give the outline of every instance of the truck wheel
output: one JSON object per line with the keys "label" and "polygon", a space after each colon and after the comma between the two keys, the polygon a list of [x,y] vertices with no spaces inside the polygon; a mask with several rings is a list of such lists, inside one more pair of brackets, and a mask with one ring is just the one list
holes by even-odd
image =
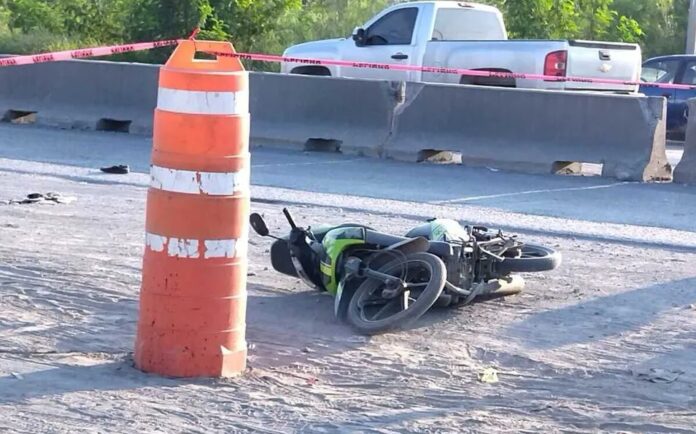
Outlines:
{"label": "truck wheel", "polygon": [[[516,80],[512,78],[485,77],[469,76],[462,76],[459,84],[495,87],[501,87],[516,88]],[[508,70],[496,68],[486,68],[482,69],[476,69],[476,71],[487,71],[492,72],[511,73]]]}
{"label": "truck wheel", "polygon": [[291,71],[291,74],[303,75],[320,76],[331,76],[331,73],[328,68],[319,66],[303,66],[295,68]]}

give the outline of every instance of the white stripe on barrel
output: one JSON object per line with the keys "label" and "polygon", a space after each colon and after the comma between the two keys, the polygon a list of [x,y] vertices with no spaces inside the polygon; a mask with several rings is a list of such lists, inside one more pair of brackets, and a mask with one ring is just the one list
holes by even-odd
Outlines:
{"label": "white stripe on barrel", "polygon": [[208,240],[186,239],[172,237],[168,237],[150,233],[146,233],[146,246],[154,252],[165,253],[170,257],[187,258],[196,259],[202,257],[206,259],[217,258],[239,258],[246,257],[247,253],[248,239]]}
{"label": "white stripe on barrel", "polygon": [[150,186],[153,188],[170,192],[193,194],[200,194],[218,196],[229,196],[249,188],[249,170],[243,170],[236,172],[213,172],[193,171],[174,169],[151,165],[151,179]]}
{"label": "white stripe on barrel", "polygon": [[216,92],[194,91],[174,89],[160,87],[158,91],[158,99],[157,108],[161,110],[178,113],[191,114],[216,115],[244,115],[249,113],[249,95],[248,91],[229,92]]}

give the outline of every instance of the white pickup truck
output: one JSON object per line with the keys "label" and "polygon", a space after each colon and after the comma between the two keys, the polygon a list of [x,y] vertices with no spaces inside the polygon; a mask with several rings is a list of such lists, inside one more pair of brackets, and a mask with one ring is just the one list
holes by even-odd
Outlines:
{"label": "white pickup truck", "polygon": [[[465,2],[449,1],[418,1],[398,4],[383,10],[361,27],[355,29],[352,37],[304,43],[288,48],[283,55],[290,57],[449,68],[621,80],[637,82],[640,77],[642,57],[640,46],[635,44],[566,40],[507,40],[507,33],[501,12],[494,7]],[[407,81],[415,81],[561,90],[590,90],[632,93],[637,91],[637,86],[620,84],[606,84],[486,77],[460,76],[452,74],[328,65],[314,65],[286,62],[280,67],[283,73]]]}

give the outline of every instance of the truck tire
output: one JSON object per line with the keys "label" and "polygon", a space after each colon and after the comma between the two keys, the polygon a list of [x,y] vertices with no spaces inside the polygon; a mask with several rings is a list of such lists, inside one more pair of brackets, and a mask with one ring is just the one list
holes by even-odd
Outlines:
{"label": "truck tire", "polygon": [[[512,78],[485,77],[469,76],[462,76],[460,79],[460,84],[493,87],[499,87],[516,88],[516,80]],[[512,71],[498,68],[483,68],[474,70],[479,71],[485,71],[506,73],[510,73]]]}
{"label": "truck tire", "polygon": [[320,76],[331,76],[331,73],[329,69],[325,67],[312,65],[313,66],[303,66],[294,68],[291,72],[291,74],[303,75]]}

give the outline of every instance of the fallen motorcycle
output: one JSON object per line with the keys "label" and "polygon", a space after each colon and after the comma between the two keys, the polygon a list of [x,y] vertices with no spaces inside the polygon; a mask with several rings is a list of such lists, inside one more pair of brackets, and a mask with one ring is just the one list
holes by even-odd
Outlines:
{"label": "fallen motorcycle", "polygon": [[311,287],[335,295],[335,316],[347,322],[360,333],[371,335],[406,326],[419,318],[433,306],[465,305],[477,300],[486,300],[513,295],[523,291],[524,281],[514,272],[537,272],[553,270],[560,265],[561,255],[549,248],[521,243],[516,238],[478,226],[462,226],[454,220],[433,219],[407,233],[405,237],[390,235],[360,224],[345,224],[337,226],[298,227],[287,208],[282,210],[291,228],[290,233],[282,238],[271,235],[263,218],[257,212],[250,216],[251,225],[257,234],[276,239],[271,248],[271,260],[273,268],[280,273],[300,278]]}

